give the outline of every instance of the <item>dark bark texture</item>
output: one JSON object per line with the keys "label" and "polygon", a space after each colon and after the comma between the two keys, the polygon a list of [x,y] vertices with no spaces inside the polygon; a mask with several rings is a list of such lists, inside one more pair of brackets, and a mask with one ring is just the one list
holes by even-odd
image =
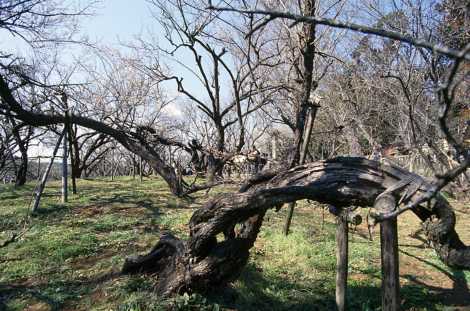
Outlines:
{"label": "dark bark texture", "polygon": [[[339,208],[350,206],[373,206],[376,198],[386,190],[403,203],[413,202],[422,193],[428,191],[431,185],[419,176],[397,167],[386,165],[356,157],[343,157],[301,165],[280,173],[266,172],[258,175],[247,182],[238,193],[224,194],[216,197],[194,213],[190,221],[190,238],[185,242],[166,232],[148,255],[128,258],[123,267],[123,273],[153,272],[157,273],[159,282],[158,291],[160,295],[170,295],[184,291],[204,291],[214,287],[221,286],[237,278],[248,260],[249,252],[257,237],[266,211],[270,208],[279,207],[286,203],[304,199],[331,204]],[[450,267],[470,269],[470,248],[464,245],[455,231],[455,214],[443,196],[438,195],[428,203],[413,210],[422,221],[428,240],[442,260]],[[215,237],[219,234],[224,234],[225,240],[218,242]],[[395,187],[401,183],[406,186]]]}

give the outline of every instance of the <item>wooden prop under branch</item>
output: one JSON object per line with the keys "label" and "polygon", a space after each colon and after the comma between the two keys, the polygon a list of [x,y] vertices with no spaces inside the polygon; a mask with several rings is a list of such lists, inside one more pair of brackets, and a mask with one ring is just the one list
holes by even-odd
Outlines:
{"label": "wooden prop under branch", "polygon": [[[122,270],[125,273],[152,272],[158,274],[158,293],[164,295],[170,295],[185,291],[202,291],[225,284],[237,278],[248,260],[249,252],[255,241],[262,225],[264,215],[269,208],[279,207],[286,203],[306,199],[332,205],[338,208],[344,208],[349,206],[372,207],[378,196],[384,192],[403,204],[413,202],[430,189],[431,184],[419,176],[398,167],[387,165],[357,157],[342,157],[333,159],[306,164],[281,172],[266,172],[258,175],[243,186],[238,193],[223,194],[214,198],[203,207],[195,211],[190,220],[190,237],[186,242],[165,232],[155,247],[145,256],[127,258]],[[446,199],[438,193],[434,198],[425,204],[416,206],[412,211],[421,219],[427,239],[444,263],[455,268],[470,269],[470,248],[461,241],[455,230],[455,214]],[[221,233],[226,237],[223,241],[217,241],[216,236]]]}

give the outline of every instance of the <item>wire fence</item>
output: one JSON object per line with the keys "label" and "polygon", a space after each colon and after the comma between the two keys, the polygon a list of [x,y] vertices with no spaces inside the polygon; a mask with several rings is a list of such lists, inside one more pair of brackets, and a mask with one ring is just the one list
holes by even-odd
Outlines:
{"label": "wire fence", "polygon": [[[52,156],[35,156],[33,157],[28,157],[28,161],[27,180],[30,181],[39,180],[44,172]],[[11,161],[1,170],[0,175],[0,182],[4,184],[15,183],[16,179],[16,171],[15,167],[19,166],[19,160],[18,158],[16,164]],[[54,160],[54,162],[47,180],[59,180],[62,175],[62,155],[57,155]],[[69,172],[72,166],[68,164]]]}

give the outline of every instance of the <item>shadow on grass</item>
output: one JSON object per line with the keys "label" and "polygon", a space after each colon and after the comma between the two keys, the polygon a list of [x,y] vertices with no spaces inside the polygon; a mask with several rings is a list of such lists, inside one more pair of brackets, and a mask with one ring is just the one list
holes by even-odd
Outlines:
{"label": "shadow on grass", "polygon": [[[239,279],[237,287],[228,287],[207,293],[208,302],[218,304],[225,308],[250,311],[259,310],[335,310],[334,289],[327,285],[329,281],[318,280],[308,283],[302,283],[277,276],[266,276],[250,263],[244,270]],[[96,276],[86,280],[65,281],[58,281],[34,285],[12,285],[0,284],[0,310],[6,310],[9,302],[15,299],[29,297],[37,301],[48,305],[51,310],[61,310],[65,305],[76,302],[78,296],[90,294],[96,286],[119,277],[120,272],[112,272]],[[452,298],[446,295],[456,290],[455,288],[451,290],[432,287],[417,283],[419,285],[405,285],[401,287],[402,310],[442,310],[442,306],[449,307],[468,306],[468,299],[457,300],[444,298]],[[380,287],[352,281],[348,288],[348,310],[379,310],[381,302],[381,291]],[[451,274],[458,280],[463,281],[465,277],[461,271],[455,271]]]}
{"label": "shadow on grass", "polygon": [[462,270],[450,268],[450,272],[427,260],[414,255],[400,249],[401,253],[424,263],[432,269],[437,270],[447,276],[452,282],[453,288],[442,288],[428,285],[418,279],[412,275],[404,275],[403,277],[415,284],[434,292],[434,295],[445,305],[468,307],[470,308],[470,293],[468,283],[464,273]]}
{"label": "shadow on grass", "polygon": [[105,197],[97,198],[91,198],[90,202],[94,208],[99,208],[106,207],[110,205],[115,205],[118,210],[130,209],[134,208],[144,208],[150,211],[154,217],[162,216],[161,215],[160,207],[154,202],[148,198],[144,198],[136,196],[131,193],[119,193],[114,195]]}
{"label": "shadow on grass", "polygon": [[[330,281],[317,280],[310,283],[300,283],[280,277],[274,276],[266,277],[252,265],[248,265],[243,271],[237,288],[230,287],[213,292],[207,295],[209,301],[219,304],[224,307],[239,310],[287,310],[291,311],[298,310],[335,310],[335,290],[324,285]],[[461,299],[455,299],[453,290],[431,287],[424,284],[417,283],[415,284],[402,286],[400,292],[403,310],[442,310],[442,306],[449,307],[468,306],[470,301],[466,296]],[[381,292],[380,285],[374,286],[361,282],[350,281],[347,291],[348,310],[381,310]],[[464,275],[460,272],[460,280],[465,279]]]}
{"label": "shadow on grass", "polygon": [[33,186],[29,184],[18,187],[16,187],[12,185],[0,185],[0,200],[13,200],[18,199],[22,197],[31,195],[32,192],[34,188],[34,186]]}
{"label": "shadow on grass", "polygon": [[308,286],[292,283],[285,279],[273,276],[267,278],[252,265],[250,263],[243,271],[239,279],[237,288],[229,287],[218,290],[207,295],[208,300],[213,303],[217,303],[226,308],[238,310],[321,310],[334,310],[335,306],[333,293],[326,293],[315,289],[315,284],[309,284]]}
{"label": "shadow on grass", "polygon": [[157,194],[149,196],[159,200],[159,202],[155,202],[145,195],[133,193],[130,193],[116,193],[111,196],[95,197],[90,199],[90,203],[98,207],[102,206],[106,206],[112,204],[136,204],[137,206],[152,210],[159,209],[154,204],[162,205],[168,208],[175,209],[186,209],[191,200],[181,199],[183,198],[178,198],[170,194]]}
{"label": "shadow on grass", "polygon": [[10,194],[6,195],[0,195],[0,200],[14,200],[19,199],[25,196],[26,194],[22,192],[18,192],[10,191],[8,193]]}
{"label": "shadow on grass", "polygon": [[44,206],[39,208],[36,211],[30,215],[34,216],[32,217],[43,218],[45,219],[51,217],[57,218],[55,217],[62,217],[66,215],[70,210],[70,207],[62,204],[48,204]]}
{"label": "shadow on grass", "polygon": [[65,304],[76,302],[79,296],[90,293],[94,287],[108,281],[115,279],[121,275],[119,272],[110,272],[105,274],[96,276],[87,280],[67,281],[56,281],[38,284],[39,285],[9,285],[0,283],[0,310],[8,310],[7,307],[12,300],[20,298],[21,299],[28,297],[32,298],[38,303],[42,303],[47,305],[49,309],[54,311],[58,310],[62,310]]}

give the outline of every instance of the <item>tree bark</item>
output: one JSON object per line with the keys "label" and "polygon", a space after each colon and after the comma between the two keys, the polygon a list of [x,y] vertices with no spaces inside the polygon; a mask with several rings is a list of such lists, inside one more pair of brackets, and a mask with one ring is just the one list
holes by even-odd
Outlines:
{"label": "tree bark", "polygon": [[[316,88],[317,83],[313,84],[313,67],[315,55],[315,48],[316,28],[316,24],[305,24],[303,30],[303,35],[306,39],[305,45],[302,52],[303,59],[302,76],[302,89],[299,95],[298,102],[296,109],[296,119],[294,133],[294,147],[293,154],[291,154],[291,160],[290,167],[292,167],[304,163],[300,161],[302,157],[301,153],[302,143],[306,144],[305,151],[307,154],[308,144],[305,135],[309,133],[305,123],[309,109],[311,105],[310,100],[311,92]],[[316,0],[304,0],[304,15],[315,16],[316,8]],[[284,234],[288,235],[295,207],[295,202],[291,202],[289,205],[289,209],[284,228]],[[312,118],[311,122],[312,126],[314,121]],[[303,156],[303,160],[305,160],[305,154]]]}
{"label": "tree bark", "polygon": [[[303,59],[302,76],[303,79],[302,84],[302,89],[299,95],[298,107],[296,107],[296,120],[294,134],[295,134],[294,151],[291,157],[291,167],[299,164],[300,160],[300,154],[302,142],[304,138],[305,124],[310,103],[311,92],[316,88],[316,84],[313,83],[313,68],[315,53],[316,24],[304,24],[303,34],[306,39],[305,45],[302,52]],[[316,6],[316,0],[305,0],[304,14],[310,16],[315,16]]]}
{"label": "tree bark", "polygon": [[317,110],[319,106],[313,104],[310,108],[308,116],[307,123],[305,129],[304,139],[302,143],[302,147],[300,153],[299,165],[300,164],[304,164],[306,159],[307,154],[311,136],[313,128]]}
{"label": "tree bark", "polygon": [[[123,267],[123,273],[150,272],[158,274],[158,294],[169,295],[188,290],[202,291],[221,286],[235,279],[241,272],[249,257],[249,251],[256,239],[267,209],[281,206],[285,203],[307,199],[340,207],[355,206],[373,206],[377,196],[399,182],[406,180],[413,180],[408,186],[398,188],[390,193],[397,199],[407,194],[404,204],[417,200],[421,194],[425,193],[432,187],[426,180],[401,168],[355,157],[344,157],[298,166],[277,174],[273,172],[265,172],[256,176],[243,185],[238,193],[223,194],[216,197],[192,215],[189,225],[190,236],[188,241],[184,241],[166,233],[147,256],[128,258]],[[455,231],[455,215],[444,197],[438,194],[430,203],[413,210],[423,221],[427,236],[439,256],[447,265],[459,268],[470,269],[470,248],[464,245]],[[225,240],[218,242],[216,236],[223,232]],[[234,230],[237,224],[241,224],[240,229]]]}
{"label": "tree bark", "polygon": [[27,150],[24,145],[24,142],[19,142],[18,145],[20,152],[20,159],[21,161],[16,173],[16,179],[15,186],[18,187],[22,186],[26,183],[27,179],[28,163],[28,159]]}
{"label": "tree bark", "polygon": [[218,176],[222,176],[222,171],[225,164],[225,161],[220,158],[223,153],[224,153],[225,149],[225,129],[221,123],[221,120],[217,119],[213,121],[216,123],[217,135],[217,139],[216,152],[214,155],[213,153],[206,155],[207,159],[207,178],[209,183],[213,183]]}
{"label": "tree bark", "polygon": [[70,162],[71,164],[71,173],[70,171],[72,186],[72,194],[77,194],[76,180],[77,176],[77,167],[74,165],[75,153],[78,150],[74,150],[73,145],[73,140],[72,125],[68,123],[67,130],[67,134],[68,142],[69,146],[68,146]]}
{"label": "tree bark", "polygon": [[[304,139],[301,150],[300,155],[299,164],[301,165],[305,163],[306,156],[308,152],[308,146],[310,139],[315,119],[317,106],[312,106],[309,111],[308,120],[305,129]],[[289,232],[291,223],[294,212],[295,206],[295,202],[288,203],[288,213],[284,227],[284,235],[288,236]]]}
{"label": "tree bark", "polygon": [[28,127],[26,137],[22,138],[16,123],[14,119],[11,118],[10,121],[13,126],[12,132],[20,153],[20,164],[16,170],[16,177],[15,186],[18,187],[23,186],[27,181],[28,164],[29,164],[27,151],[29,142],[28,141],[32,133],[31,127]]}

